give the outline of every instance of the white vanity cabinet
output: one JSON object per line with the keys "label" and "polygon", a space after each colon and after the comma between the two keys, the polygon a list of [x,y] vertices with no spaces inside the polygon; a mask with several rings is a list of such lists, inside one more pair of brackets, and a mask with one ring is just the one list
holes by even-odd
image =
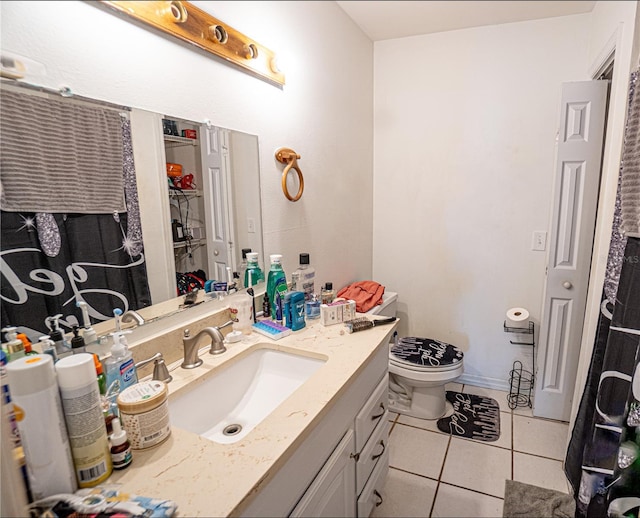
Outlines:
{"label": "white vanity cabinet", "polygon": [[355,474],[355,466],[353,460],[353,453],[355,445],[354,432],[349,429],[312,483],[289,516],[293,518],[304,517],[344,517],[353,515],[356,501],[353,486]]}
{"label": "white vanity cabinet", "polygon": [[[385,375],[358,414],[355,420],[356,440],[356,493],[358,497],[358,517],[368,517],[374,505],[379,505],[389,462],[388,441],[389,431],[388,392],[388,374]],[[378,465],[385,466],[378,469]],[[376,500],[372,501],[375,496]]]}
{"label": "white vanity cabinet", "polygon": [[318,425],[314,427],[284,464],[264,486],[257,488],[257,494],[246,507],[236,509],[243,516],[342,516],[347,517],[368,516],[375,505],[381,500],[384,481],[388,468],[388,415],[387,404],[388,370],[388,348],[386,338],[373,354],[370,360],[351,381],[337,401]]}

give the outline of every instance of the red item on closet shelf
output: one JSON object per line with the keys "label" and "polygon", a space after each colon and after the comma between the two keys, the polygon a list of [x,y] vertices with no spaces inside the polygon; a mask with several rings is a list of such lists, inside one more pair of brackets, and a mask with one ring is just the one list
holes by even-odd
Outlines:
{"label": "red item on closet shelf", "polygon": [[182,165],[174,163],[166,163],[166,165],[167,175],[172,178],[176,177],[180,177],[182,174]]}
{"label": "red item on closet shelf", "polygon": [[382,298],[386,287],[374,281],[359,281],[341,289],[337,294],[338,297],[356,301],[356,311],[362,313],[367,312],[375,306],[382,304]]}

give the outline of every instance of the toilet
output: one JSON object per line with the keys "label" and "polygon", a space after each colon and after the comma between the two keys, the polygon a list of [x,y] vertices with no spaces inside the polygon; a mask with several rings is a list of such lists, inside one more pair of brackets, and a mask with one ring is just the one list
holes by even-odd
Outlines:
{"label": "toilet", "polygon": [[[395,339],[389,346],[389,410],[417,418],[433,420],[441,418],[452,411],[451,405],[447,401],[445,395],[445,385],[458,379],[464,372],[463,353],[453,345],[430,338],[406,337]],[[397,293],[385,292],[382,304],[374,307],[366,314],[384,316],[396,316],[397,308]]]}

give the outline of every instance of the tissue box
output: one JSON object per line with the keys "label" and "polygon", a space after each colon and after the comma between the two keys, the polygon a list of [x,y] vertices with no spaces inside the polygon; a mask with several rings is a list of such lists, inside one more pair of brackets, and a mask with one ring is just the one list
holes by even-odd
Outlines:
{"label": "tissue box", "polygon": [[327,326],[344,322],[355,318],[356,314],[356,302],[352,300],[339,300],[341,301],[336,301],[329,304],[322,304],[320,307],[320,320],[322,325]]}

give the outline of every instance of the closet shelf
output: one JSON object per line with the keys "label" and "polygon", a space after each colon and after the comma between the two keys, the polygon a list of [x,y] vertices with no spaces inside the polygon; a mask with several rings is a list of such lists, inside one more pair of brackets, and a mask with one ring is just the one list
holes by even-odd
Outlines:
{"label": "closet shelf", "polygon": [[186,189],[179,191],[171,189],[168,192],[170,197],[188,196],[193,197],[198,197],[203,196],[203,191],[195,189]]}
{"label": "closet shelf", "polygon": [[194,139],[178,136],[164,134],[165,147],[170,148],[185,146],[198,146],[198,139]]}
{"label": "closet shelf", "polygon": [[[202,238],[198,239],[191,239],[190,242],[192,247],[205,246],[206,246],[206,240],[205,238]],[[173,245],[174,250],[178,250],[187,247],[189,241],[184,241],[182,242],[174,242]]]}

